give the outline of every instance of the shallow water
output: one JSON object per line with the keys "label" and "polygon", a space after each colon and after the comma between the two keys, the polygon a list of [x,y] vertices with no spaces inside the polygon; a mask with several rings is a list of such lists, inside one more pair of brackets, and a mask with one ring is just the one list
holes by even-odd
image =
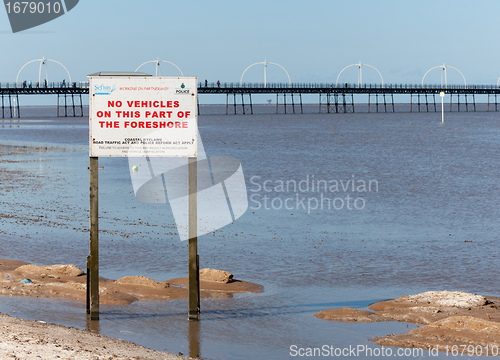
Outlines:
{"label": "shallow water", "polygon": [[[497,255],[499,202],[499,158],[500,123],[495,112],[446,113],[444,125],[437,113],[201,115],[198,126],[208,155],[233,156],[240,160],[245,176],[250,208],[236,222],[199,238],[200,266],[228,270],[238,278],[265,285],[265,293],[236,295],[231,298],[201,299],[201,322],[187,322],[187,301],[141,302],[126,306],[103,306],[98,330],[104,334],[132,341],[148,347],[215,359],[290,359],[290,346],[319,347],[326,344],[341,348],[359,345],[378,346],[366,342],[367,338],[408,331],[406,323],[346,324],[321,321],[312,315],[319,310],[341,307],[365,308],[372,302],[430,290],[459,290],[499,296]],[[0,170],[17,171],[14,178],[4,176],[0,200],[1,228],[0,257],[22,260],[39,264],[72,263],[84,269],[88,248],[88,118],[37,118],[44,109],[33,114],[33,119],[0,120],[0,144],[39,146],[37,151],[23,151],[0,159]],[[135,200],[126,159],[99,159],[100,213],[100,275],[111,278],[142,274],[160,281],[187,275],[187,243],[179,240],[170,206],[145,204]],[[0,311],[21,317],[86,328],[85,305],[70,301],[6,297],[0,299]],[[224,113],[224,107],[204,108],[207,112]],[[371,192],[357,187],[372,182]],[[290,184],[287,192],[278,187],[281,182]],[[340,185],[337,192],[332,191],[335,180]]]}

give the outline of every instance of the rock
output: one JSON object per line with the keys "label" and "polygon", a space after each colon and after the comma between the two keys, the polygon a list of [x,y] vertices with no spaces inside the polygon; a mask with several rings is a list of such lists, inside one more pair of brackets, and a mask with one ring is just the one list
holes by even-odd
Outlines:
{"label": "rock", "polygon": [[70,264],[66,265],[59,264],[48,266],[39,266],[30,264],[28,265],[22,265],[15,270],[21,273],[25,273],[41,275],[42,274],[47,275],[51,275],[58,276],[56,275],[75,276],[79,276],[84,275],[84,271],[80,269],[74,265]]}
{"label": "rock", "polygon": [[200,280],[207,281],[217,282],[222,283],[231,283],[233,280],[233,275],[227,271],[212,269],[205,268],[205,269],[200,270],[199,275],[200,273]]}

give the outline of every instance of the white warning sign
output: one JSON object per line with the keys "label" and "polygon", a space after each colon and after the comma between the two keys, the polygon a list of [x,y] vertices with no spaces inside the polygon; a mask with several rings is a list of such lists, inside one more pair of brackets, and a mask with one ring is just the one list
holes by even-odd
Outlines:
{"label": "white warning sign", "polygon": [[118,157],[196,157],[198,131],[197,126],[197,77],[90,76],[89,78],[90,156],[95,157],[109,156]]}

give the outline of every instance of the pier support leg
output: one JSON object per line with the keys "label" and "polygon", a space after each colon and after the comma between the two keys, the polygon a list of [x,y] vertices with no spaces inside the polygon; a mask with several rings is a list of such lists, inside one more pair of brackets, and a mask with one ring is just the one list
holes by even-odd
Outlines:
{"label": "pier support leg", "polygon": [[21,109],[19,109],[19,97],[16,93],[16,105],[13,105],[17,107],[17,118],[19,119],[21,116]]}
{"label": "pier support leg", "polygon": [[9,106],[10,114],[10,118],[13,118],[13,112],[11,99],[11,95],[9,93]]}
{"label": "pier support leg", "polygon": [[80,101],[80,106],[81,114],[82,118],[84,116],[83,111],[83,106],[81,94],[79,95]]}

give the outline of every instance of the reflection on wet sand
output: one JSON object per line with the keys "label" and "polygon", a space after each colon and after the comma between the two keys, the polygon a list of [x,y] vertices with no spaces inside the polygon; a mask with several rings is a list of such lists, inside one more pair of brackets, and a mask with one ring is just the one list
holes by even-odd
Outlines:
{"label": "reflection on wet sand", "polygon": [[100,325],[99,320],[91,320],[89,314],[86,319],[86,329],[91,332],[96,333],[100,333]]}
{"label": "reflection on wet sand", "polygon": [[189,356],[195,358],[199,358],[201,353],[200,350],[200,320],[188,320],[188,331],[187,335],[189,347]]}

